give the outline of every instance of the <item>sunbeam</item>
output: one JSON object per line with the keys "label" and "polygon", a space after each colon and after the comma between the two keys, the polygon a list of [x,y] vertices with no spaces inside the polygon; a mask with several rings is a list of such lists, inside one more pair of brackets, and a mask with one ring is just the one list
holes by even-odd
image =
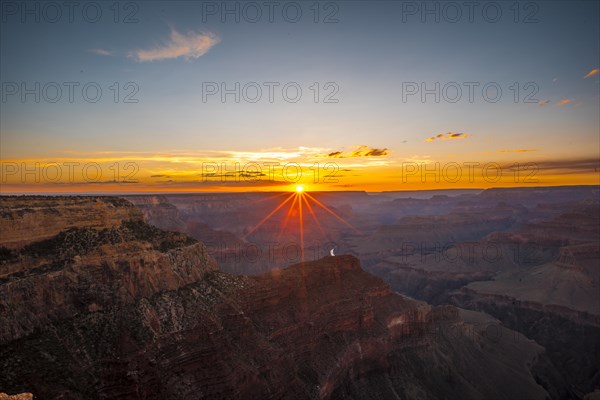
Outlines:
{"label": "sunbeam", "polygon": [[[301,198],[299,202],[298,200],[299,218],[300,240],[301,261],[304,261],[304,236],[303,211],[302,203]],[[302,190],[298,191],[298,187],[296,188],[297,192],[297,196],[300,198],[304,196],[303,195]]]}
{"label": "sunbeam", "polygon": [[291,192],[288,192],[281,195],[289,195],[243,237],[246,238],[254,232],[267,221],[271,218],[288,203],[290,204],[281,223],[278,231],[276,240],[280,241],[286,230],[290,225],[290,221],[297,213],[298,217],[298,236],[300,251],[300,257],[301,261],[305,261],[305,237],[304,214],[305,206],[320,233],[325,240],[330,240],[329,236],[317,217],[315,205],[322,209],[355,232],[361,234],[357,229],[320,201],[306,191],[305,187],[301,185],[296,185]]}
{"label": "sunbeam", "polygon": [[292,194],[281,203],[271,212],[265,217],[254,227],[245,235],[244,234],[244,239],[246,238],[255,231],[280,209],[289,201],[293,198],[293,194]]}
{"label": "sunbeam", "polygon": [[309,194],[307,192],[306,195],[318,205],[333,216],[343,223],[347,226],[354,230],[356,233],[360,234],[361,232],[356,229],[356,228],[339,216],[325,205],[318,200]]}
{"label": "sunbeam", "polygon": [[294,200],[291,205],[281,226],[277,237],[278,242],[281,238],[291,216],[294,210],[294,207],[299,198],[300,197],[295,194],[291,194],[294,198]]}
{"label": "sunbeam", "polygon": [[327,239],[328,239],[327,235],[324,230],[317,218],[312,207],[305,196],[302,196],[302,199],[305,203],[308,209],[311,216],[322,235]]}

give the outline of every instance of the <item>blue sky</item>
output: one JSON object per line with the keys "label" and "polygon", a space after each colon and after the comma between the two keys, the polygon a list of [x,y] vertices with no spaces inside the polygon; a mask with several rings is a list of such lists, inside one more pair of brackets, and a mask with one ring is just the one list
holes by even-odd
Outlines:
{"label": "blue sky", "polygon": [[[347,1],[319,3],[320,19],[332,11],[338,23],[314,23],[313,2],[297,2],[304,13],[297,24],[286,21],[277,7],[272,24],[263,13],[260,23],[234,22],[230,15],[225,23],[216,15],[203,16],[203,2],[184,1],[140,1],[133,7],[122,1],[119,18],[135,9],[136,23],[114,23],[111,2],[100,2],[103,14],[98,23],[88,23],[76,10],[74,23],[68,23],[65,9],[59,23],[35,22],[30,14],[23,23],[13,9],[3,9],[1,33],[1,82],[25,83],[29,86],[51,82],[96,82],[104,91],[99,103],[86,103],[76,88],[74,103],[65,102],[66,93],[58,103],[22,101],[17,93],[2,100],[2,159],[29,159],[37,157],[59,157],[67,152],[138,152],[157,153],[223,151],[258,152],[273,149],[297,149],[302,147],[334,151],[361,145],[388,149],[390,159],[473,159],[502,150],[532,149],[529,160],[563,160],[598,156],[599,148],[599,1],[560,1],[520,3],[518,24],[514,22],[514,2],[494,2],[503,12],[497,23],[487,22],[477,6],[472,23],[464,13],[459,22],[435,21],[431,15],[423,24],[420,14],[402,16],[407,4],[443,6],[440,2]],[[303,90],[299,103],[285,102],[276,88],[274,103],[267,102],[265,90],[261,101],[235,103],[230,95],[224,103],[216,95],[202,102],[203,82],[224,82],[229,87],[250,82],[297,82]],[[455,82],[497,83],[504,92],[497,104],[484,101],[478,88],[473,103],[467,102],[465,90],[460,101],[435,103],[430,95],[423,104],[417,94],[402,102],[402,82],[424,83],[429,87]],[[120,86],[120,98],[127,92],[122,85],[132,81],[139,89],[136,104],[113,102],[109,87],[116,81]],[[336,103],[314,102],[310,86],[317,81],[321,97],[328,92],[323,86],[329,81],[337,85]],[[465,133],[465,140],[425,140],[447,132]],[[528,81],[535,85],[537,103],[523,103]],[[515,103],[510,86],[519,82],[519,101]],[[524,23],[523,18],[533,11],[536,23]],[[197,50],[181,50],[184,45],[198,46]],[[220,8],[226,3],[208,2]]]}

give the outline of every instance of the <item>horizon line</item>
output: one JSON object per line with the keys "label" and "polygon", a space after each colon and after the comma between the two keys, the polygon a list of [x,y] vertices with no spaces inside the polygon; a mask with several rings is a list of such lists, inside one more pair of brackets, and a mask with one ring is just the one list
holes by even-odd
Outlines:
{"label": "horizon line", "polygon": [[[275,190],[271,191],[187,191],[137,192],[0,192],[0,196],[109,196],[113,197],[126,196],[170,195],[189,195],[212,194],[255,194],[286,193],[291,192],[291,190]],[[521,186],[503,187],[503,186],[484,188],[459,188],[419,189],[370,191],[366,190],[311,190],[310,193],[357,193],[376,194],[406,192],[404,193],[417,192],[471,191],[501,190],[522,189],[528,190],[532,189],[551,188],[575,188],[600,187],[600,184],[560,185],[532,186]]]}

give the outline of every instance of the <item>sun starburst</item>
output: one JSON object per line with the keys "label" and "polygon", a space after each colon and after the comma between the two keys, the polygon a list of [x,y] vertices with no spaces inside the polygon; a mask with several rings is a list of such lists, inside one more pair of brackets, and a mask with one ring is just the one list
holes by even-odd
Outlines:
{"label": "sun starburst", "polygon": [[[243,237],[247,238],[261,226],[279,212],[283,212],[285,216],[279,227],[277,238],[278,241],[286,229],[290,229],[289,222],[297,216],[298,226],[297,224],[301,259],[304,262],[304,249],[305,229],[304,218],[306,210],[323,237],[327,239],[327,234],[315,212],[316,209],[320,209],[351,229],[355,232],[360,234],[361,233],[343,218],[308,192],[305,186],[301,185],[296,185],[287,192],[281,193],[285,198],[255,226]],[[286,208],[286,204],[289,204]]]}

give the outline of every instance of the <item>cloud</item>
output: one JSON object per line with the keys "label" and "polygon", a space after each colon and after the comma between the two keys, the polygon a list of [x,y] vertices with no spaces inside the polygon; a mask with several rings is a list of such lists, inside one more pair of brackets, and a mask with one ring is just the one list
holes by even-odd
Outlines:
{"label": "cloud", "polygon": [[538,105],[542,107],[550,103],[550,100],[542,100],[538,102]]}
{"label": "cloud", "polygon": [[137,180],[119,180],[121,181],[113,180],[106,180],[102,181],[96,181],[74,182],[46,182],[52,185],[68,185],[72,184],[77,185],[96,185],[119,184],[137,184],[141,182]]}
{"label": "cloud", "polygon": [[210,180],[189,182],[176,182],[183,186],[200,187],[217,189],[221,188],[232,187],[246,187],[251,188],[262,187],[283,186],[281,185],[289,186],[289,181],[283,180],[273,180],[270,179],[266,180],[251,180],[211,181]]}
{"label": "cloud", "polygon": [[[57,162],[70,161],[80,161],[84,159],[91,162],[114,162],[119,161],[152,162],[170,165],[181,165],[188,164],[200,168],[207,163],[231,162],[248,163],[255,162],[259,163],[270,162],[290,162],[309,163],[313,160],[322,159],[329,149],[318,147],[284,148],[280,147],[263,149],[252,151],[224,150],[205,150],[201,151],[171,150],[162,152],[148,151],[89,151],[85,152],[69,150],[62,151],[62,156],[51,159],[50,161],[57,160]],[[17,162],[37,162],[37,159],[18,159]],[[165,166],[163,170],[158,170],[157,174],[170,174],[163,172],[171,168]]]}
{"label": "cloud", "polygon": [[557,106],[560,106],[571,103],[573,101],[569,99],[565,99],[560,101],[557,104]]}
{"label": "cloud", "polygon": [[598,69],[592,69],[588,74],[584,76],[584,79],[587,78],[595,76],[599,74],[600,72],[600,70]]}
{"label": "cloud", "polygon": [[373,148],[369,146],[360,145],[355,147],[353,151],[346,153],[339,151],[330,152],[327,156],[329,158],[342,158],[365,157],[378,157],[385,156],[389,154],[388,148]]}
{"label": "cloud", "polygon": [[212,178],[218,179],[235,177],[236,175],[245,178],[250,178],[257,179],[261,177],[268,176],[260,171],[244,170],[238,170],[240,171],[218,172],[220,173],[214,172],[202,173],[198,175],[205,179]]}
{"label": "cloud", "polygon": [[130,53],[130,56],[141,62],[155,61],[169,59],[173,59],[182,57],[187,60],[196,59],[207,53],[213,46],[220,42],[220,39],[215,35],[211,33],[200,33],[188,32],[187,35],[181,34],[175,30],[171,30],[169,41],[163,45],[151,49],[143,50],[136,50]]}
{"label": "cloud", "polygon": [[426,142],[432,142],[437,139],[442,140],[463,139],[467,138],[468,134],[464,133],[460,133],[448,132],[444,134],[439,134],[435,136],[425,139]]}
{"label": "cloud", "polygon": [[536,152],[539,150],[535,149],[511,149],[507,150],[498,150],[497,153],[521,153],[532,152]]}
{"label": "cloud", "polygon": [[115,54],[111,51],[107,50],[98,48],[93,48],[95,49],[88,49],[88,51],[98,55],[105,56],[112,56]]}
{"label": "cloud", "polygon": [[547,171],[547,173],[560,174],[588,173],[597,172],[600,168],[600,161],[596,158],[581,158],[577,159],[553,160],[540,161],[533,163],[538,170],[543,171]]}
{"label": "cloud", "polygon": [[372,148],[368,146],[360,145],[362,146],[358,146],[356,150],[352,152],[352,157],[375,157],[384,156],[388,154],[388,149],[386,148],[380,149],[376,148]]}
{"label": "cloud", "polygon": [[168,175],[162,174],[158,174],[156,175],[152,175],[149,177],[154,178],[170,178],[170,176]]}

